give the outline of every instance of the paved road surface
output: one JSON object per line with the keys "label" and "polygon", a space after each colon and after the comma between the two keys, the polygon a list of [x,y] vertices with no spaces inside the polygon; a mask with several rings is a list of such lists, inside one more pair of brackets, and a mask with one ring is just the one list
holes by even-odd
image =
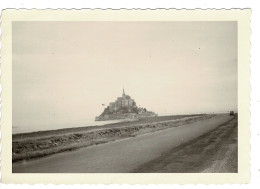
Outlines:
{"label": "paved road surface", "polygon": [[159,157],[163,153],[185,142],[187,142],[203,134],[212,130],[218,126],[232,119],[231,116],[222,114],[209,119],[177,127],[146,134],[131,138],[116,141],[80,149],[75,151],[62,153],[36,160],[25,162],[21,162],[13,164],[13,172],[16,173],[22,172],[33,173],[117,173],[130,172],[147,162]]}

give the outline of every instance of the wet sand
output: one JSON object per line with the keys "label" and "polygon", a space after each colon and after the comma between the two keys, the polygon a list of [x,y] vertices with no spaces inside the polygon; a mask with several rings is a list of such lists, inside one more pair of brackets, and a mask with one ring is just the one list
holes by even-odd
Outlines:
{"label": "wet sand", "polygon": [[139,169],[142,167],[144,168],[146,163],[148,163],[161,157],[164,153],[168,152],[174,148],[197,138],[204,134],[209,132],[217,128],[221,125],[231,120],[234,117],[227,115],[217,115],[217,116],[197,122],[184,125],[180,127],[175,127],[162,130],[130,138],[109,142],[104,144],[96,145],[70,152],[65,152],[36,160],[13,163],[13,172],[16,173],[22,172],[33,173],[117,173],[140,172],[145,169]]}

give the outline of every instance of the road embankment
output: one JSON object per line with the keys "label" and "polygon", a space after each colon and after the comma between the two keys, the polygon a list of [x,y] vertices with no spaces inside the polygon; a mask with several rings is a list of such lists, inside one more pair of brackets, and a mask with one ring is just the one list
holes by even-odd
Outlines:
{"label": "road embankment", "polygon": [[177,119],[161,121],[155,121],[155,119],[151,119],[143,123],[139,124],[134,122],[132,123],[124,123],[128,126],[112,127],[107,128],[103,127],[85,131],[77,132],[77,129],[73,130],[73,129],[65,134],[51,134],[50,130],[47,135],[30,136],[28,137],[21,135],[13,137],[12,146],[12,161],[14,162],[39,158],[58,153],[75,150],[80,148],[109,142],[126,138],[133,137],[143,134],[165,129],[173,127],[177,127],[183,125],[206,119],[208,119],[214,115],[203,115],[199,116],[186,117]]}

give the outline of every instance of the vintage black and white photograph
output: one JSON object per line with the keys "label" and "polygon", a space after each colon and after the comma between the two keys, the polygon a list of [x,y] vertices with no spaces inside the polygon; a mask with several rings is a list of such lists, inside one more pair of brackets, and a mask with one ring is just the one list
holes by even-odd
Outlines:
{"label": "vintage black and white photograph", "polygon": [[12,173],[238,173],[238,74],[237,21],[138,21],[128,22],[98,21],[94,22],[82,21],[78,22],[58,21],[53,22],[43,21],[34,22],[28,21],[17,21],[12,23]]}

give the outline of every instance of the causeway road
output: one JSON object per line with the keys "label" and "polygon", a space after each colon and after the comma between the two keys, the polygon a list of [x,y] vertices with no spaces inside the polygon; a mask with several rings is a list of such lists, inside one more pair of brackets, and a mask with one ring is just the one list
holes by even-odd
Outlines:
{"label": "causeway road", "polygon": [[233,116],[229,116],[228,114],[220,114],[211,118],[204,120],[180,126],[145,134],[134,137],[92,146],[69,152],[65,152],[34,160],[13,163],[12,169],[13,173],[131,173],[139,167],[148,162],[160,157],[164,153],[180,145],[190,141],[198,137],[215,129],[219,126],[233,119]]}

